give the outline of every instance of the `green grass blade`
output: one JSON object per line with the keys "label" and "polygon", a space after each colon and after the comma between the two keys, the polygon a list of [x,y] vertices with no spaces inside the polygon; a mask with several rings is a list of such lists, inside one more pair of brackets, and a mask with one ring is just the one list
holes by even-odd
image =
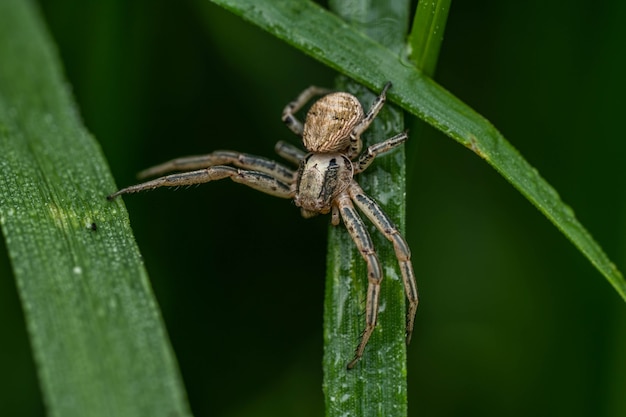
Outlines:
{"label": "green grass blade", "polygon": [[388,48],[399,53],[403,51],[405,47],[409,21],[410,1],[346,0],[329,0],[329,6],[330,10],[361,32]]}
{"label": "green grass blade", "polygon": [[[369,341],[362,359],[351,371],[346,370],[347,361],[351,360],[365,324],[364,316],[367,287],[367,268],[345,228],[329,226],[324,323],[324,386],[327,416],[360,415],[406,416],[407,410],[407,393],[406,378],[407,374],[405,328],[405,295],[396,257],[391,244],[372,226],[367,225],[382,266],[384,275],[380,297],[381,309],[376,330]],[[400,149],[379,158],[371,167],[357,178],[365,192],[377,199],[386,212],[404,232],[405,222],[405,173],[404,150]],[[403,113],[387,105],[364,137],[365,144],[379,142],[403,130]],[[352,92],[364,103],[370,103],[375,95],[354,82],[343,78],[335,85],[339,90]]]}
{"label": "green grass blade", "polygon": [[451,0],[435,0],[431,1],[419,1],[413,21],[411,32],[408,39],[409,49],[409,57],[414,64],[425,74],[431,77],[434,75],[445,28]]}
{"label": "green grass blade", "polygon": [[0,2],[0,202],[0,220],[22,303],[45,403],[50,416],[184,416],[190,414],[175,360],[137,248],[132,236],[126,212],[121,202],[108,203],[104,196],[116,188],[99,147],[82,125],[61,73],[59,60],[36,9],[31,1],[11,0]]}
{"label": "green grass blade", "polygon": [[605,277],[622,298],[626,300],[626,283],[622,275],[587,231],[576,218],[571,208],[562,202],[558,194],[498,131],[495,127],[475,111],[396,54],[352,27],[316,4],[305,1],[288,1],[258,0],[253,3],[243,0],[212,0],[287,42],[311,56],[364,85],[378,91],[386,80],[392,80],[395,86],[389,95],[392,100],[409,112],[417,116],[468,148],[490,164],[534,205],[569,239]]}
{"label": "green grass blade", "polygon": [[[346,364],[352,357],[365,323],[364,313],[367,288],[367,269],[359,253],[344,227],[329,227],[324,324],[324,389],[327,416],[360,415],[406,416],[407,404],[405,322],[405,297],[400,273],[392,246],[372,225],[368,228],[384,271],[380,297],[382,306],[377,328],[369,342],[362,360],[352,371],[346,371]],[[398,51],[403,50],[408,21],[409,4],[405,2],[391,2],[343,1],[330,1],[331,9],[362,31],[384,43],[388,47]],[[405,220],[405,156],[403,147],[385,156],[381,156],[358,180],[365,192],[380,200],[386,212],[404,232]],[[372,124],[363,138],[365,147],[405,130],[402,111],[388,103]],[[376,95],[342,76],[335,87],[339,90],[353,93],[367,108]]]}

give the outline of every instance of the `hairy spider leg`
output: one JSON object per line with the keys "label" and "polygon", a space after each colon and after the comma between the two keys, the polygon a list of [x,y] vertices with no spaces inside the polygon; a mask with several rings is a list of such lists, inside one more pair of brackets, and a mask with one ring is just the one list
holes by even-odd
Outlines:
{"label": "hairy spider leg", "polygon": [[298,120],[295,115],[312,97],[320,95],[325,95],[332,92],[332,90],[315,86],[311,86],[300,93],[300,94],[297,98],[286,105],[282,114],[282,121],[297,135],[302,137],[303,131],[303,123]]}
{"label": "hairy spider leg", "polygon": [[407,243],[396,226],[375,201],[365,193],[359,185],[353,180],[348,190],[348,192],[351,198],[359,209],[375,226],[393,245],[396,257],[398,259],[406,295],[409,303],[407,311],[406,324],[406,339],[408,345],[412,335],[419,296],[414,272],[411,260],[411,255],[409,247]]}
{"label": "hairy spider leg", "polygon": [[355,126],[350,135],[350,147],[347,156],[351,159],[360,153],[362,146],[361,134],[368,128],[380,111],[385,103],[386,99],[386,94],[388,90],[392,85],[392,82],[387,82],[383,88],[379,96],[377,96],[372,105],[359,124]]}
{"label": "hairy spider leg", "polygon": [[169,175],[122,189],[106,197],[111,200],[120,195],[131,193],[162,187],[174,187],[192,185],[206,183],[212,181],[228,178],[235,182],[240,183],[267,194],[282,198],[294,198],[294,193],[290,184],[280,180],[264,172],[243,170],[227,166],[218,165],[199,170]]}
{"label": "hairy spider leg", "polygon": [[352,203],[350,196],[345,192],[336,198],[337,204],[345,226],[367,265],[368,275],[368,284],[366,300],[366,326],[361,336],[361,340],[356,348],[354,358],[348,363],[347,368],[352,369],[363,355],[364,350],[375,328],[377,321],[380,290],[380,286],[383,276],[381,266],[379,261],[370,236],[366,229],[365,224],[358,214]]}
{"label": "hairy spider leg", "polygon": [[278,141],[275,146],[275,152],[281,157],[295,165],[299,165],[301,160],[306,156],[305,152],[299,148],[291,144],[282,141]]}
{"label": "hairy spider leg", "polygon": [[355,174],[362,172],[368,168],[377,156],[390,150],[400,145],[406,141],[408,137],[407,132],[403,132],[384,141],[370,146],[360,156],[355,165]]}
{"label": "hairy spider leg", "polygon": [[192,171],[213,166],[230,164],[240,168],[266,173],[279,180],[285,182],[292,182],[294,175],[294,171],[277,162],[267,158],[255,155],[225,150],[221,150],[204,155],[190,156],[177,158],[149,168],[140,172],[138,178],[143,179],[149,177],[160,176],[169,172],[180,171]]}

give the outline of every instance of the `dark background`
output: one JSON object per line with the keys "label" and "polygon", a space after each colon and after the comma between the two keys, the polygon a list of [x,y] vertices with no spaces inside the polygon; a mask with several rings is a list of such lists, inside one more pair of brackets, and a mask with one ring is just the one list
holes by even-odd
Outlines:
{"label": "dark background", "polygon": [[[414,339],[409,349],[409,408],[411,416],[625,416],[626,408],[626,305],[588,261],[537,211],[481,159],[430,127],[407,145],[408,184],[407,237],[412,249],[422,297]],[[323,285],[328,217],[304,221],[292,204],[225,181],[186,190],[164,190],[124,197],[183,375],[195,416],[323,416],[321,381]],[[42,0],[42,12],[56,42],[86,126],[99,139],[119,186],[133,184],[136,171],[171,158],[225,148],[271,156],[276,140],[297,140],[279,121],[283,106],[309,84],[332,85],[335,74],[298,51],[205,1],[110,1]],[[551,183],[621,269],[625,270],[625,182],[626,140],[623,127],[626,63],[626,3],[620,0],[596,2],[558,0],[553,2],[491,0],[453,3],[435,79],[490,120]],[[22,313],[4,249],[0,261],[0,329],[2,348],[0,359],[0,411],[2,415],[39,416],[44,414]]]}

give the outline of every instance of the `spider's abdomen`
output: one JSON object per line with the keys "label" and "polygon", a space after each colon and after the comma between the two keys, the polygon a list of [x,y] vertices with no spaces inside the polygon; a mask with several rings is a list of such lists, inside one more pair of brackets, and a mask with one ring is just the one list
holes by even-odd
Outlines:
{"label": "spider's abdomen", "polygon": [[303,144],[308,151],[318,153],[329,153],[340,152],[346,149],[350,143],[350,134],[355,126],[363,119],[364,113],[361,104],[353,95],[347,93],[339,92],[324,96],[311,107],[307,114],[303,130]]}
{"label": "spider's abdomen", "polygon": [[311,215],[315,213],[325,214],[330,212],[334,198],[348,187],[353,177],[353,169],[351,161],[345,156],[341,154],[310,154],[302,160],[298,173],[297,187],[294,199],[295,204]]}

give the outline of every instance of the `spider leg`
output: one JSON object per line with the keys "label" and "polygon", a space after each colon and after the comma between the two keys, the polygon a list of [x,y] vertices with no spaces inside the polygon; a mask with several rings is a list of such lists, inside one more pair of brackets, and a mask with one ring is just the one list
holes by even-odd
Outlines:
{"label": "spider leg", "polygon": [[290,182],[294,175],[294,171],[279,163],[264,157],[231,151],[221,150],[204,155],[190,156],[177,158],[152,167],[142,171],[138,174],[138,178],[143,179],[149,177],[159,176],[169,172],[178,171],[192,171],[219,165],[231,164],[237,167],[265,173],[285,182]]}
{"label": "spider leg", "polygon": [[333,205],[331,209],[331,224],[334,226],[338,226],[340,223],[340,215],[338,206],[334,205]]}
{"label": "spider leg", "polygon": [[368,285],[366,303],[366,326],[362,334],[360,342],[356,349],[354,358],[349,363],[346,368],[350,369],[353,368],[362,356],[367,343],[375,328],[377,320],[379,303],[380,285],[383,276],[380,264],[372,242],[363,222],[353,205],[349,195],[343,192],[337,199],[337,203],[341,216],[348,231],[365,261],[366,261],[368,272]]}
{"label": "spider leg", "polygon": [[234,181],[271,195],[282,198],[293,198],[294,193],[291,190],[290,184],[263,172],[243,170],[227,166],[218,165],[199,170],[169,175],[122,189],[108,196],[107,199],[111,200],[120,195],[131,193],[162,187],[174,187],[200,184],[222,179],[229,178]]}
{"label": "spider leg", "polygon": [[349,157],[351,158],[357,155],[360,151],[362,147],[362,144],[360,136],[370,125],[382,108],[386,100],[386,94],[388,90],[392,85],[392,82],[387,82],[383,88],[379,96],[377,96],[368,112],[364,116],[360,123],[355,126],[350,135],[350,142]]}
{"label": "spider leg", "polygon": [[295,117],[294,113],[298,112],[311,98],[317,95],[324,95],[333,91],[331,90],[315,86],[311,86],[306,89],[294,100],[289,103],[283,110],[282,117],[283,122],[297,135],[302,136],[303,130],[303,124]]}
{"label": "spider leg", "polygon": [[408,137],[407,132],[403,132],[380,143],[369,146],[366,151],[362,153],[355,165],[355,173],[359,173],[362,172],[370,166],[373,161],[377,156],[390,150],[400,145],[406,141]]}
{"label": "spider leg", "polygon": [[275,152],[280,156],[286,160],[298,166],[300,162],[306,156],[305,152],[297,147],[288,143],[282,141],[278,141],[275,146]]}
{"label": "spider leg", "polygon": [[365,193],[354,180],[348,190],[350,196],[356,205],[387,239],[393,243],[394,250],[399,263],[406,294],[409,304],[407,311],[406,328],[406,333],[407,345],[410,341],[413,329],[415,316],[418,305],[418,291],[413,267],[410,259],[411,255],[408,245],[393,222],[389,218],[375,201]]}

